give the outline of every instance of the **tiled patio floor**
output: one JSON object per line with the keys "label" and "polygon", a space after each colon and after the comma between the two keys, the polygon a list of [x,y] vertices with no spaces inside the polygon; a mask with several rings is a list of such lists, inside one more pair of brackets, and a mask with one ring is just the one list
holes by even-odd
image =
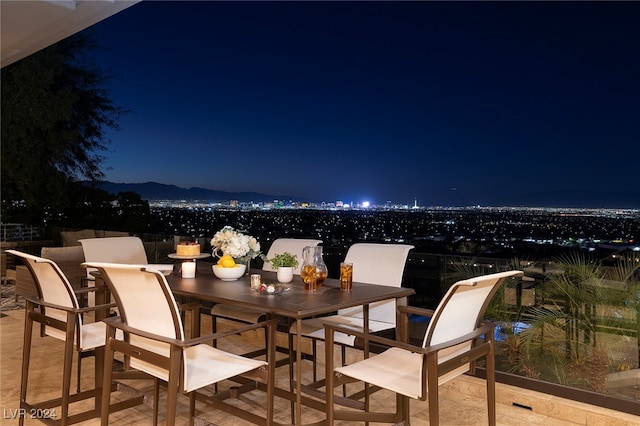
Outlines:
{"label": "tiled patio floor", "polygon": [[[497,384],[497,417],[499,425],[507,426],[530,425],[560,426],[579,425],[628,426],[640,424],[640,419],[631,415],[575,402],[506,385]],[[2,417],[0,424],[5,425],[18,424],[17,420],[11,418],[11,410],[18,409],[21,354],[24,310],[5,311],[0,323],[1,347],[1,399]],[[440,400],[441,425],[482,425],[487,423],[483,380],[465,376],[440,387]],[[30,380],[30,398],[39,400],[55,397],[59,391],[62,354],[62,343],[51,338],[41,338],[34,332],[34,347]],[[152,409],[145,404],[111,415],[109,424],[118,425],[151,424]],[[197,407],[198,419],[221,426],[243,426],[249,423],[199,403]],[[221,346],[226,349],[237,348],[251,348],[260,343],[261,333],[248,333],[241,336],[235,336]],[[428,425],[427,402],[411,401],[412,425]],[[242,396],[233,403],[262,413],[263,394],[254,392]],[[275,420],[285,423],[290,419],[289,402],[276,397],[276,411]],[[177,425],[188,424],[188,398],[182,395],[179,401]],[[377,392],[372,399],[372,407],[384,407],[394,400],[390,393]],[[83,376],[89,384],[93,383],[93,358],[86,358],[83,362]],[[303,420],[312,421],[322,419],[323,413],[310,409],[303,413]],[[287,388],[287,367],[278,369],[278,386]],[[151,389],[149,382],[127,382],[136,389],[147,392]],[[99,425],[99,418],[78,424],[85,425]],[[128,392],[120,391],[115,393],[113,399],[126,397]],[[310,363],[305,361],[305,370],[310,378]],[[160,422],[164,421],[163,405],[160,406]],[[207,318],[203,317],[203,330],[208,330]],[[26,424],[41,424],[34,420],[27,420]],[[323,347],[319,346],[319,353],[323,354]],[[532,408],[521,408],[513,404]],[[358,357],[355,352],[349,356]]]}

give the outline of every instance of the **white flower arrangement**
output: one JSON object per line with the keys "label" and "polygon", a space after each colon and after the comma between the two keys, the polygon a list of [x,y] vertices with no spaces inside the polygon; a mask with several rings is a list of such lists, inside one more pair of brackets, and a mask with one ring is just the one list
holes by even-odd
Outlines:
{"label": "white flower arrangement", "polygon": [[245,263],[261,255],[259,242],[253,237],[246,235],[230,226],[225,226],[215,234],[211,241],[211,245],[213,248],[213,255],[220,257],[223,255],[229,255],[235,259],[239,263]]}

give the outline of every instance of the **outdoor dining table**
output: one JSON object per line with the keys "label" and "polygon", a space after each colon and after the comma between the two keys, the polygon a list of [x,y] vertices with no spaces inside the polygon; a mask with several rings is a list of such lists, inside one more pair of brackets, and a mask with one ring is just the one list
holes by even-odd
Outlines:
{"label": "outdoor dining table", "polygon": [[[250,278],[248,274],[235,281],[223,281],[215,277],[210,269],[199,267],[195,278],[183,278],[179,275],[174,274],[167,276],[167,280],[175,295],[209,302],[229,304],[266,312],[274,316],[284,317],[296,323],[296,348],[301,348],[302,337],[301,328],[303,319],[334,312],[340,309],[362,305],[365,324],[368,323],[369,304],[382,300],[395,299],[398,306],[407,304],[407,297],[414,294],[414,290],[409,288],[395,287],[354,282],[352,291],[342,291],[338,279],[328,279],[315,293],[304,290],[303,283],[299,276],[295,276],[293,281],[287,285],[288,290],[278,294],[266,294],[251,289]],[[324,406],[322,402],[302,396],[301,374],[302,354],[300,350],[295,350],[295,390],[293,395],[287,390],[277,389],[276,394],[294,401],[295,405],[294,425],[302,425],[302,404],[324,411]],[[263,283],[277,283],[275,272],[253,271],[261,274]]]}

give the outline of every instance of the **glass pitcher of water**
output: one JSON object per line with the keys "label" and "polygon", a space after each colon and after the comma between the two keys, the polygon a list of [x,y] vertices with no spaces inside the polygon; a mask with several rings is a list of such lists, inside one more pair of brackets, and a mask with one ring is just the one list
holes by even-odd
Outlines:
{"label": "glass pitcher of water", "polygon": [[322,256],[322,246],[308,246],[303,249],[302,256],[302,265],[300,269],[300,274],[303,282],[307,282],[310,275],[315,273],[316,281],[316,286],[320,286],[327,280],[327,268]]}

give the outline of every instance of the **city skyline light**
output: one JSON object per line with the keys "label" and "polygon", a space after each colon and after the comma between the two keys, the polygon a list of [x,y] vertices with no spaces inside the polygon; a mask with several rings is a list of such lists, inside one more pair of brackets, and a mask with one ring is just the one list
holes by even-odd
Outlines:
{"label": "city skyline light", "polygon": [[546,192],[579,191],[586,197],[615,193],[638,194],[632,159],[639,157],[640,76],[640,4],[631,2],[178,2],[141,2],[91,27],[103,49],[92,53],[95,62],[113,75],[110,85],[114,101],[132,112],[120,121],[121,130],[111,135],[110,151],[106,155],[106,180],[136,184],[150,181],[179,186],[296,197],[302,201],[345,200],[381,205],[387,202],[429,205],[504,205],[506,201]]}

